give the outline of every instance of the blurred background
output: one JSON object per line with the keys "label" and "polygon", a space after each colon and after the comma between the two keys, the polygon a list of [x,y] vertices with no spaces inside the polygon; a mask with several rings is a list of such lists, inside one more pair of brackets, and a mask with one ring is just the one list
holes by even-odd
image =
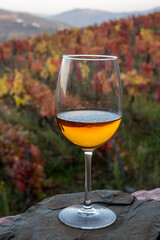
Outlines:
{"label": "blurred background", "polygon": [[[61,60],[63,54],[105,54],[118,55],[124,94],[124,116],[120,127],[114,137],[103,146],[94,152],[92,172],[92,189],[120,189],[130,193],[142,189],[150,190],[160,186],[160,44],[160,0],[137,1],[117,0],[108,1],[102,0],[96,1],[75,1],[69,0],[65,2],[61,0],[57,1],[50,0],[40,1],[32,1],[6,0],[0,3],[0,216],[16,214],[23,212],[30,206],[45,198],[56,194],[83,191],[84,187],[84,160],[82,151],[67,141],[61,134],[55,121],[54,103],[55,99],[55,91]],[[78,75],[85,74],[85,68],[79,66]]]}

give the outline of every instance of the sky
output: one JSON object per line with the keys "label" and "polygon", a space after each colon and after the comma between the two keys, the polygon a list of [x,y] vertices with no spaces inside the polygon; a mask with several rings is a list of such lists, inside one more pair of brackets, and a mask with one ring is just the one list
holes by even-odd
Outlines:
{"label": "sky", "polygon": [[86,8],[115,12],[129,11],[133,11],[137,10],[138,11],[151,9],[155,7],[160,7],[160,0],[0,0],[0,9],[3,9],[13,11],[18,11],[32,13],[37,13],[51,15],[56,14],[67,11],[77,8],[85,9]]}

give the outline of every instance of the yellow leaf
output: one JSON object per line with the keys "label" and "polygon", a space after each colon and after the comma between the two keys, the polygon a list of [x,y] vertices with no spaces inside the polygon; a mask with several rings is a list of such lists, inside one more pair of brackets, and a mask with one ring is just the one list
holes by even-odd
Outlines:
{"label": "yellow leaf", "polygon": [[52,59],[50,58],[48,58],[46,62],[46,66],[48,70],[48,72],[49,72],[52,77],[56,71],[57,73],[57,69],[56,66],[52,63]]}
{"label": "yellow leaf", "polygon": [[24,92],[23,81],[23,75],[19,72],[18,71],[16,68],[14,78],[13,87],[11,91],[11,94],[20,94]]}
{"label": "yellow leaf", "polygon": [[30,96],[28,95],[24,95],[24,97],[19,97],[18,95],[14,95],[14,99],[17,107],[21,106],[25,106],[27,102],[30,98]]}
{"label": "yellow leaf", "polygon": [[152,30],[148,29],[141,28],[140,33],[140,34],[144,40],[151,41],[153,40],[153,34]]}
{"label": "yellow leaf", "polygon": [[0,97],[2,97],[7,94],[9,93],[9,84],[7,80],[7,76],[5,73],[1,79],[0,77]]}
{"label": "yellow leaf", "polygon": [[90,71],[88,65],[84,62],[82,62],[77,65],[79,66],[81,70],[82,78],[88,78],[89,73]]}
{"label": "yellow leaf", "polygon": [[115,30],[118,31],[120,30],[120,23],[117,23],[115,26]]}

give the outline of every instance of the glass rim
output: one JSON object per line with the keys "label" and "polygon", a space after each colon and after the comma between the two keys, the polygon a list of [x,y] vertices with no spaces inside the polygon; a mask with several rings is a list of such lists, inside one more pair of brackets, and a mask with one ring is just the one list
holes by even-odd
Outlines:
{"label": "glass rim", "polygon": [[84,54],[73,54],[69,55],[71,54],[67,55],[69,54],[65,54],[64,53],[63,58],[73,60],[80,60],[95,61],[95,60],[100,61],[117,60],[118,58],[117,56],[107,55],[100,55]]}

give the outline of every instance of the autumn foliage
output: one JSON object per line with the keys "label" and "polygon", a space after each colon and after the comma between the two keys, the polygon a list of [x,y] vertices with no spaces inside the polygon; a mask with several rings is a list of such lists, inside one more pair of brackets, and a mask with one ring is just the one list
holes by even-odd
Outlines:
{"label": "autumn foliage", "polygon": [[1,127],[0,132],[1,136],[0,143],[0,150],[1,160],[4,165],[5,163],[5,169],[6,173],[13,179],[13,181],[23,194],[27,187],[32,188],[35,192],[41,192],[45,176],[43,168],[44,163],[44,159],[42,158],[38,147],[30,143],[28,135],[21,126],[14,126],[4,123],[1,119],[0,123]]}

